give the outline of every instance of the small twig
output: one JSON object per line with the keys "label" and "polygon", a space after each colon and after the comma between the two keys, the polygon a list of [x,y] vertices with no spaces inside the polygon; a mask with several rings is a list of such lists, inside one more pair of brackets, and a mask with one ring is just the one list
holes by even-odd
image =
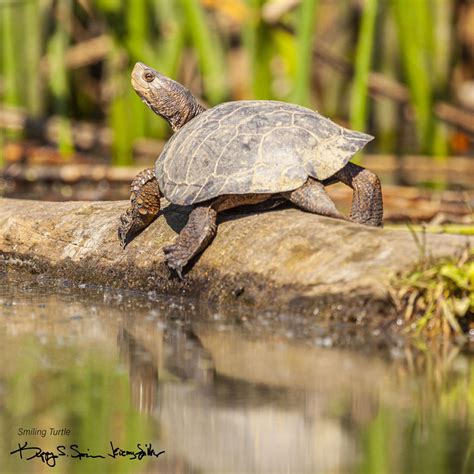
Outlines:
{"label": "small twig", "polygon": [[423,226],[422,236],[422,240],[421,241],[417,233],[410,224],[407,224],[408,229],[414,240],[420,254],[420,259],[423,264],[427,263],[426,262],[426,232]]}

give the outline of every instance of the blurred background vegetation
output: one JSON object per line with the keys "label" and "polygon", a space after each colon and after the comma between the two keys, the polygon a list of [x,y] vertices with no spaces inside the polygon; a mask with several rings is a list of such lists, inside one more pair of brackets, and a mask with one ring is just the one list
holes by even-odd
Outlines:
{"label": "blurred background vegetation", "polygon": [[370,150],[377,153],[430,155],[439,157],[474,154],[474,2],[469,0],[67,0],[0,0],[0,141],[0,161],[5,159],[5,145],[20,138],[35,139],[58,146],[62,160],[77,151],[112,160],[117,165],[131,164],[151,142],[146,139],[165,139],[170,133],[168,126],[142,104],[130,86],[130,73],[135,61],[142,61],[183,83],[209,107],[223,101],[247,99],[271,99],[295,102],[317,110],[341,124],[376,135]]}

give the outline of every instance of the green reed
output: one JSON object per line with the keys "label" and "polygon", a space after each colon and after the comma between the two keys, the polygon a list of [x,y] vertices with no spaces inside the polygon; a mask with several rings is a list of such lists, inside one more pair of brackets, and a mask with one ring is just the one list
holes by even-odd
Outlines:
{"label": "green reed", "polygon": [[318,2],[317,0],[303,0],[300,6],[296,30],[296,69],[293,84],[293,91],[291,95],[291,100],[302,105],[309,105],[311,88],[310,84],[312,64],[312,55],[313,45],[316,23],[316,13]]}
{"label": "green reed", "polygon": [[[0,50],[0,70],[3,81],[2,102],[8,105],[17,105],[17,97],[15,85],[15,62],[16,58],[14,52],[14,45],[15,43],[13,34],[14,32],[13,23],[13,8],[9,6],[0,7],[0,27],[2,47]],[[0,134],[0,166],[4,165],[4,154],[3,150],[4,144],[4,134],[2,130]]]}
{"label": "green reed", "polygon": [[432,112],[433,100],[433,94],[431,80],[431,69],[429,59],[433,50],[431,34],[431,24],[432,20],[429,2],[424,1],[394,0],[393,6],[398,28],[398,36],[401,47],[402,59],[412,102],[415,111],[418,137],[422,151],[427,153],[432,142],[433,128],[433,116]]}
{"label": "green reed", "polygon": [[368,80],[372,62],[374,43],[376,18],[377,14],[378,0],[367,0],[364,5],[356,49],[354,69],[354,78],[352,83],[350,115],[351,126],[357,130],[365,130],[368,117]]}
{"label": "green reed", "polygon": [[147,110],[134,93],[130,84],[130,73],[135,61],[141,60],[146,63],[152,62],[153,50],[150,44],[149,35],[153,25],[149,1],[125,2],[117,2],[110,0],[101,0],[100,4],[112,28],[113,45],[106,60],[106,74],[104,79],[111,94],[108,107],[107,120],[108,124],[113,131],[114,139],[112,147],[112,164],[117,165],[130,165],[133,161],[133,144],[137,138],[145,136],[147,132],[147,125],[148,121]]}
{"label": "green reed", "polygon": [[225,74],[226,68],[221,44],[215,30],[211,29],[206,17],[198,0],[180,0],[180,1],[191,43],[197,54],[202,77],[207,95],[211,102],[215,103],[223,101],[227,94],[227,90]]}
{"label": "green reed", "polygon": [[[38,61],[39,55],[33,51],[37,41],[37,21],[31,8],[36,5],[30,3],[12,3],[0,4],[0,88],[2,103],[8,106],[19,107],[24,107],[32,110],[33,114],[38,114],[39,104],[37,91],[38,80],[36,76],[38,69]],[[5,139],[18,139],[22,136],[21,132],[8,130],[0,133],[0,167],[4,163],[3,148]],[[31,26],[31,35],[26,38],[22,31]],[[33,19],[26,18],[25,13],[28,8],[33,15]]]}
{"label": "green reed", "polygon": [[69,43],[69,29],[71,28],[72,12],[72,0],[63,0],[57,7],[55,13],[58,20],[55,25],[55,29],[47,43],[47,53],[49,82],[49,86],[53,99],[53,108],[55,113],[59,116],[58,129],[58,145],[60,153],[67,158],[74,150],[71,125],[69,118],[70,97],[71,89],[69,83],[68,71],[66,65],[66,54]]}
{"label": "green reed", "polygon": [[[452,23],[453,23],[453,4],[444,0],[433,0],[432,33],[432,52],[431,57],[433,72],[432,80],[435,98],[440,99],[446,99],[448,92],[450,73],[452,69],[453,47],[454,43]],[[434,125],[434,134],[431,152],[438,157],[446,157],[449,151],[448,147],[446,126],[442,122],[435,120]]]}
{"label": "green reed", "polygon": [[180,63],[182,54],[185,44],[186,25],[182,22],[182,12],[178,5],[173,2],[156,2],[154,8],[155,20],[161,32],[161,39],[156,46],[156,50],[153,56],[153,60],[156,64],[157,68],[164,74],[172,77],[176,77]]}
{"label": "green reed", "polygon": [[272,87],[272,75],[270,65],[272,48],[270,43],[271,37],[271,28],[263,22],[261,16],[262,0],[247,0],[247,5],[249,9],[249,17],[243,28],[243,42],[246,54],[249,59],[250,69],[249,67],[251,94],[250,98],[257,99],[269,99],[273,98]]}
{"label": "green reed", "polygon": [[43,109],[43,103],[41,95],[41,75],[39,72],[41,68],[41,62],[40,60],[42,52],[41,48],[42,38],[42,18],[40,6],[36,1],[25,2],[23,19],[24,25],[24,31],[29,32],[23,38],[25,51],[24,74],[28,78],[25,82],[26,102],[29,113],[33,116],[38,117],[41,113]]}
{"label": "green reed", "polygon": [[128,77],[125,77],[123,63],[124,61],[123,52],[118,46],[114,46],[112,50],[109,54],[106,61],[106,73],[105,80],[113,95],[109,103],[107,116],[108,124],[113,132],[114,138],[112,146],[112,164],[120,166],[132,164],[132,148],[134,137],[132,133],[134,129],[131,123],[133,120],[130,112],[134,105],[130,99]]}
{"label": "green reed", "polygon": [[[79,103],[92,100],[76,78],[88,77],[92,81],[101,81],[96,87],[108,92],[103,114],[114,133],[113,160],[114,164],[130,164],[133,160],[133,143],[142,136],[166,138],[170,133],[167,125],[141,103],[130,86],[130,73],[135,61],[144,61],[172,78],[189,77],[196,61],[196,73],[200,75],[203,99],[211,105],[230,99],[226,63],[228,55],[237,47],[229,41],[230,35],[217,19],[224,9],[218,1],[208,12],[200,0],[154,1],[95,0],[88,11],[76,1],[29,0],[24,2],[0,3],[0,72],[4,104],[26,107],[30,115],[39,116],[47,110],[60,117],[59,149],[67,156],[73,149],[70,118],[83,118]],[[418,151],[444,156],[447,152],[446,127],[432,116],[435,100],[447,98],[449,81],[453,68],[453,4],[444,0],[421,1],[397,0],[388,3],[375,0],[364,0],[360,23],[355,26],[359,37],[354,45],[346,31],[352,31],[352,3],[346,2],[334,3],[341,31],[332,37],[331,50],[348,57],[354,57],[354,79],[350,79],[314,63],[313,47],[317,45],[317,34],[327,33],[327,16],[322,14],[327,5],[315,0],[302,0],[296,10],[285,13],[280,22],[288,29],[264,22],[262,11],[267,2],[263,0],[245,0],[247,17],[234,27],[233,35],[240,35],[239,54],[248,59],[248,70],[243,72],[249,79],[248,98],[286,100],[315,108],[311,78],[312,70],[317,71],[318,110],[339,119],[345,119],[349,102],[349,119],[353,128],[368,131],[378,137],[375,146],[391,152],[397,144],[395,139],[400,107],[389,102],[375,106],[368,97],[368,78],[371,70],[380,70],[386,75],[406,83],[410,92],[410,103],[415,113],[416,132],[419,144]],[[79,25],[90,16],[94,25],[105,25],[102,32],[113,38],[113,47],[103,64],[101,76],[92,78],[88,70],[69,71],[66,62],[67,49],[76,41],[71,24]],[[48,66],[47,88],[43,86],[45,62]],[[104,100],[92,99],[99,110]]]}
{"label": "green reed", "polygon": [[2,46],[1,50],[3,85],[3,101],[9,105],[20,105],[19,89],[16,85],[19,79],[18,73],[20,58],[16,53],[16,47],[18,36],[18,31],[15,27],[16,20],[18,19],[18,14],[17,7],[13,5],[6,5],[1,7],[0,11],[1,19],[1,34]]}
{"label": "green reed", "polygon": [[[152,62],[153,52],[149,39],[149,34],[152,24],[151,22],[152,18],[149,14],[150,1],[133,1],[126,4],[125,18],[126,30],[125,42],[128,54],[132,60],[129,66],[132,67],[135,58],[140,58],[143,62],[148,63]],[[125,91],[123,96],[126,106],[125,114],[131,115],[133,119],[123,117],[127,127],[129,128],[128,133],[131,138],[128,155],[131,159],[131,150],[134,138],[146,136],[146,110],[141,101],[137,100],[135,95],[130,85],[129,74],[123,80]]]}
{"label": "green reed", "polygon": [[[380,71],[384,76],[391,77],[396,77],[397,73],[397,62],[399,53],[397,46],[396,26],[393,16],[388,13],[390,5],[382,2],[379,6],[379,15],[380,23],[376,29],[375,38],[377,46],[374,50],[374,69]],[[401,141],[397,132],[403,125],[400,121],[400,116],[401,109],[400,105],[386,99],[377,100],[373,105],[373,119],[377,126],[378,133],[376,139],[377,148],[383,153],[390,153],[394,151],[396,155],[400,153]]]}

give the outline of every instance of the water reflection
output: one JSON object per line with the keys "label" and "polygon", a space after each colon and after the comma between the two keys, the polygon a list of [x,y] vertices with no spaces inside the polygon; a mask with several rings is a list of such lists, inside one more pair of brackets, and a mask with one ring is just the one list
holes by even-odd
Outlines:
{"label": "water reflection", "polygon": [[[472,472],[474,468],[473,408],[474,404],[474,364],[468,356],[450,352],[415,358],[406,357],[394,362],[378,356],[317,347],[303,340],[291,341],[275,336],[256,336],[234,325],[209,322],[194,310],[203,306],[188,300],[151,300],[135,295],[61,286],[54,288],[3,277],[0,294],[0,472],[42,472],[48,469],[40,460],[25,461],[7,454],[23,441],[51,450],[58,444],[76,443],[93,451],[108,451],[111,439],[115,445],[130,449],[138,443],[148,443],[167,452],[157,459],[59,459],[54,472]],[[18,436],[18,428],[71,428],[71,436]]]}

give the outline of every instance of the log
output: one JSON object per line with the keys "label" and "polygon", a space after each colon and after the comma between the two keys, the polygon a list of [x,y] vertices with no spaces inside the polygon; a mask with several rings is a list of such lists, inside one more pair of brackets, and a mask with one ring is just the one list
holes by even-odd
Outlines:
{"label": "log", "polygon": [[[245,307],[283,311],[332,318],[336,312],[343,319],[357,317],[368,312],[375,314],[393,314],[389,291],[394,274],[408,270],[420,260],[420,246],[408,231],[377,229],[317,216],[292,208],[282,208],[272,211],[260,212],[249,209],[223,214],[220,219],[217,237],[187,273],[183,281],[171,276],[163,260],[162,246],[170,243],[186,222],[190,208],[163,203],[163,209],[157,220],[122,251],[117,236],[118,218],[128,205],[127,201],[57,203],[8,199],[0,199],[0,262],[5,268],[18,269],[55,278],[66,278],[75,282],[172,294],[199,295],[206,301],[223,303],[236,302]],[[434,234],[420,237],[424,253],[434,258],[449,256],[474,243],[472,237]]]}

